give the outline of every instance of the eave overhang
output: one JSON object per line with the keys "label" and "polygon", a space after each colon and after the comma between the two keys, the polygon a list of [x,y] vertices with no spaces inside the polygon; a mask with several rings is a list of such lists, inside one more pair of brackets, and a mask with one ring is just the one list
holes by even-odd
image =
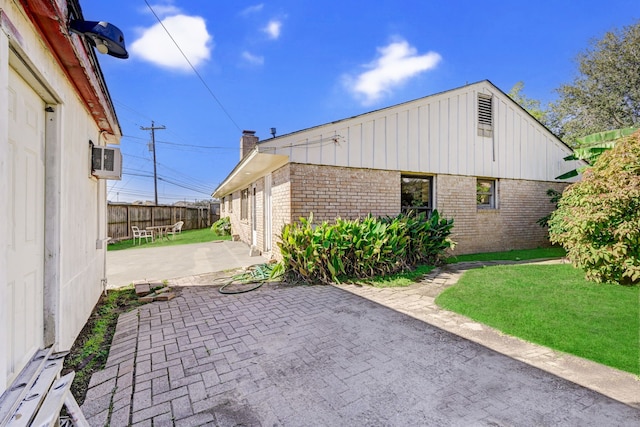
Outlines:
{"label": "eave overhang", "polygon": [[288,163],[289,159],[288,155],[267,154],[269,153],[260,152],[257,146],[253,151],[248,154],[233,170],[228,176],[216,189],[211,196],[219,199],[233,192],[247,187],[258,179],[274,171]]}
{"label": "eave overhang", "polygon": [[40,34],[44,43],[48,47],[73,86],[97,125],[101,131],[115,136],[117,141],[121,135],[121,131],[110,96],[95,54],[79,35],[70,33],[67,26],[69,17],[68,2],[52,0],[21,0],[26,14]]}

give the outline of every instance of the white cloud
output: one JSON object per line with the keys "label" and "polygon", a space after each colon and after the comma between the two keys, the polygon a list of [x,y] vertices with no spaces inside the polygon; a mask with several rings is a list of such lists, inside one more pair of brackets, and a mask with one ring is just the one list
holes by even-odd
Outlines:
{"label": "white cloud", "polygon": [[267,25],[263,28],[263,31],[272,39],[278,39],[280,35],[282,26],[282,22],[274,19],[274,20],[269,21]]}
{"label": "white cloud", "polygon": [[419,56],[416,49],[403,40],[398,40],[386,46],[377,48],[379,55],[377,59],[365,66],[368,70],[356,76],[344,76],[344,82],[348,89],[357,97],[361,99],[364,105],[371,105],[395,88],[421,73],[435,68],[441,60],[441,56],[435,52],[429,52]]}
{"label": "white cloud", "polygon": [[245,50],[242,54],[242,58],[246,60],[248,62],[255,65],[263,65],[264,61],[264,57],[262,56],[255,55]]}
{"label": "white cloud", "polygon": [[[198,16],[176,15],[162,19],[163,26],[158,23],[144,30],[139,38],[132,43],[130,49],[132,54],[161,67],[182,70],[191,70],[189,65],[175,44],[179,46],[191,63],[196,66],[210,58],[210,54],[213,47],[212,37],[207,30],[205,20]],[[172,36],[167,35],[167,30]],[[171,40],[171,36],[175,42]]]}
{"label": "white cloud", "polygon": [[[150,8],[146,5],[140,9],[143,13],[148,14],[153,14],[154,13],[161,18],[167,16],[177,15],[182,13],[180,9],[172,4],[173,2],[169,0],[162,4],[150,5]],[[153,13],[150,9],[151,8],[153,11]]]}
{"label": "white cloud", "polygon": [[264,5],[265,4],[260,3],[246,8],[241,11],[240,14],[244,16],[259,12],[263,9]]}

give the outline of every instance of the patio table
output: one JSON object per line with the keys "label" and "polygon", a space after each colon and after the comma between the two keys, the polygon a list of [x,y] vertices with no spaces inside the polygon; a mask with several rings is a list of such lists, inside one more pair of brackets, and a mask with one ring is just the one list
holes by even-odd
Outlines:
{"label": "patio table", "polygon": [[154,235],[155,238],[161,238],[165,237],[168,238],[168,236],[167,232],[171,230],[173,226],[174,225],[170,224],[168,225],[164,225],[150,226],[146,227],[146,230],[150,230]]}

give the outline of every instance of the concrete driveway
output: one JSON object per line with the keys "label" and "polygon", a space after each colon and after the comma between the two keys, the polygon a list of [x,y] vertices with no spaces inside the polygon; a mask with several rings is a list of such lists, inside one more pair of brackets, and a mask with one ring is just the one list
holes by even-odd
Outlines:
{"label": "concrete driveway", "polygon": [[245,243],[228,241],[217,241],[213,242],[161,247],[146,247],[107,252],[107,287],[111,289],[125,286],[135,281],[159,281],[227,270],[267,262],[262,256],[250,256],[248,247]]}
{"label": "concrete driveway", "polygon": [[[389,307],[405,307],[410,313],[427,310],[435,281],[425,281],[406,291],[382,293],[385,305],[356,294],[359,290],[346,287],[265,285],[257,291],[236,295],[222,295],[213,286],[177,288],[179,295],[171,301],[152,303],[121,316],[105,370],[95,374],[82,409],[92,425],[177,426],[387,426],[475,426],[571,426],[640,426],[640,410],[570,381],[507,356]],[[640,406],[637,383],[632,375],[602,367],[601,372],[613,390],[628,387],[627,402]],[[544,358],[551,351],[528,346],[523,357]],[[546,365],[568,370],[560,354]],[[449,316],[447,322],[464,326],[465,320]],[[598,364],[586,363],[587,370],[600,369]],[[467,330],[482,336],[473,326]],[[368,287],[365,293],[377,293]]]}

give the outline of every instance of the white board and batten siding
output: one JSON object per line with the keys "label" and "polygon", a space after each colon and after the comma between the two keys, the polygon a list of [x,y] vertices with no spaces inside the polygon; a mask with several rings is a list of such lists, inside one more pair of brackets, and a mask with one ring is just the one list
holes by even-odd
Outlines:
{"label": "white board and batten siding", "polygon": [[[339,121],[315,127],[261,142],[258,146],[261,152],[288,155],[290,162],[373,169],[394,170],[410,173],[445,174],[544,181],[550,181],[573,167],[561,159],[572,153],[570,149],[490,82],[483,81],[474,84]],[[478,135],[478,93],[492,96],[493,135],[489,137]]]}

